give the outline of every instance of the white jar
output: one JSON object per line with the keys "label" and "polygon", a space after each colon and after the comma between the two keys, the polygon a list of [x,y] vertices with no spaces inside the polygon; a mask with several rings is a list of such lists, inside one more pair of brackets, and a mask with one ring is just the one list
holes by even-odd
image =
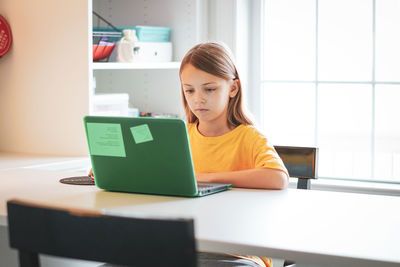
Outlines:
{"label": "white jar", "polygon": [[135,45],[136,43],[137,45],[138,41],[136,34],[136,30],[132,29],[127,29],[123,30],[124,35],[118,43],[117,48],[116,62],[133,62],[134,60],[134,51]]}

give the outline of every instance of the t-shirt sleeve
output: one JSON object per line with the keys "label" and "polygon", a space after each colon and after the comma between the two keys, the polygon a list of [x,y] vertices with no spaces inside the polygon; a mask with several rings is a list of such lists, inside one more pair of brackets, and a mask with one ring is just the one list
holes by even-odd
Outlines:
{"label": "t-shirt sleeve", "polygon": [[282,160],[276,151],[271,143],[263,135],[259,134],[256,139],[257,139],[254,144],[253,151],[253,155],[255,166],[255,168],[270,168],[280,170],[286,173],[289,178],[288,172]]}

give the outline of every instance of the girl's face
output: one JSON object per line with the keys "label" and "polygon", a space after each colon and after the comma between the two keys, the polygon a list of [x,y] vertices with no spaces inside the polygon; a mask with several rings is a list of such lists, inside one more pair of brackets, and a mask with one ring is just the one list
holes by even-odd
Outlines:
{"label": "girl's face", "polygon": [[185,98],[191,111],[193,112],[200,122],[204,121],[205,122],[218,121],[226,123],[227,119],[227,110],[229,98],[234,97],[238,91],[233,80],[226,80],[203,71],[196,68],[193,65],[189,64],[184,67],[181,73],[181,82]]}

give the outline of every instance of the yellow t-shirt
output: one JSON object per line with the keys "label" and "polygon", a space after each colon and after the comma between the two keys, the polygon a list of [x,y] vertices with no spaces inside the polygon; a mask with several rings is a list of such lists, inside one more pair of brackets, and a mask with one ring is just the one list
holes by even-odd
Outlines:
{"label": "yellow t-shirt", "polygon": [[269,168],[281,170],[287,174],[288,173],[281,159],[272,145],[254,126],[244,125],[240,125],[231,131],[223,135],[215,137],[205,137],[198,131],[196,123],[191,123],[187,125],[195,171],[197,173],[227,172],[259,168]]}
{"label": "yellow t-shirt", "polygon": [[[197,130],[197,123],[191,123],[187,125],[195,171],[197,173],[227,172],[259,168],[270,168],[280,170],[288,174],[287,170],[278,154],[270,142],[253,126],[240,125],[231,131],[223,135],[215,137],[205,137]],[[258,266],[272,267],[272,258],[244,255],[230,255],[239,258],[250,260]]]}

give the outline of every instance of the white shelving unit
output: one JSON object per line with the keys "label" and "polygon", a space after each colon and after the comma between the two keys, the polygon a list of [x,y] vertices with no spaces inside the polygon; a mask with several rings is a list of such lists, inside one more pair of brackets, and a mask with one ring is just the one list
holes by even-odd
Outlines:
{"label": "white shelving unit", "polygon": [[[92,9],[117,27],[130,27],[139,25],[171,27],[171,40],[173,47],[173,62],[124,63],[110,62],[95,62],[88,65],[92,74],[91,80],[95,81],[96,87],[90,95],[94,93],[128,93],[130,97],[130,105],[137,108],[141,111],[159,113],[169,113],[183,115],[180,90],[179,73],[180,62],[186,52],[194,45],[200,41],[205,40],[207,21],[206,13],[207,1],[199,0],[170,0],[166,1],[152,0],[92,0]],[[92,24],[89,30],[91,34],[92,27],[107,26],[91,14],[92,18]],[[111,62],[115,57],[115,50],[110,58]]]}
{"label": "white shelving unit", "polygon": [[[1,0],[0,10],[12,25],[14,42],[10,53],[1,58],[0,68],[1,94],[0,101],[1,125],[8,125],[2,128],[2,137],[0,141],[0,150],[34,154],[70,156],[87,156],[88,150],[82,119],[92,110],[94,77],[97,85],[95,92],[128,92],[133,105],[154,112],[167,112],[178,113],[181,103],[178,67],[169,64],[165,66],[155,65],[145,66],[100,65],[92,62],[92,27],[97,26],[97,19],[93,19],[92,10],[96,11],[117,26],[141,25],[167,26],[172,28],[171,39],[173,46],[173,62],[180,62],[186,51],[198,42],[206,40],[218,40],[226,42],[235,51],[233,34],[228,34],[238,23],[242,28],[246,25],[234,15],[231,6],[257,1],[202,0],[105,0],[33,1],[26,1],[22,4],[16,4],[14,0]],[[249,58],[247,53],[239,49],[237,54],[245,58]],[[238,37],[242,40],[252,40],[245,34],[240,33]],[[26,31],[26,21],[30,23],[29,32]],[[240,5],[238,11],[247,11]],[[35,54],[30,51],[40,51]]]}

